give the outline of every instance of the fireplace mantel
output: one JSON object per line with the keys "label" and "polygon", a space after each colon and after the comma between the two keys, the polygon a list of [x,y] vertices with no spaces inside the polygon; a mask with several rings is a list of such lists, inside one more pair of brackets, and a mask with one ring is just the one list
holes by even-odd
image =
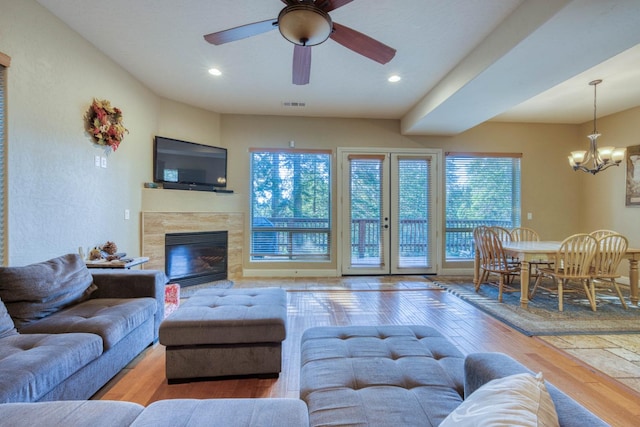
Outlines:
{"label": "fireplace mantel", "polygon": [[176,190],[168,189],[153,189],[143,188],[142,193],[141,203],[142,207],[141,212],[204,212],[209,213],[213,212],[228,213],[244,212],[245,208],[246,196],[235,193],[221,193],[197,191]]}

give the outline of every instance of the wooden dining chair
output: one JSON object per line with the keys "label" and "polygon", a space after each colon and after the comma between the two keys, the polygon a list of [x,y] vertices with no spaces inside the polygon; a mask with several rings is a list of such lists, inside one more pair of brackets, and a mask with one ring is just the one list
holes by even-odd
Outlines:
{"label": "wooden dining chair", "polygon": [[540,239],[538,232],[533,229],[525,227],[517,227],[510,230],[511,240],[515,242],[518,241],[539,241]]}
{"label": "wooden dining chair", "polygon": [[[507,243],[512,242],[511,231],[503,227],[497,226],[490,226],[489,229],[496,233],[503,244]],[[516,257],[508,256],[509,262],[514,265],[520,265],[520,260]],[[507,276],[508,283],[512,283],[513,276]]]}
{"label": "wooden dining chair", "polygon": [[490,226],[489,228],[497,234],[500,239],[503,243],[510,242],[512,241],[511,231],[503,227],[497,226]]}
{"label": "wooden dining chair", "polygon": [[483,226],[479,226],[474,228],[473,233],[474,245],[479,254],[479,272],[478,283],[482,283],[486,281],[489,273],[485,270],[484,266],[486,262],[486,257],[482,239],[484,238],[484,231],[489,227]]}
{"label": "wooden dining chair", "polygon": [[[502,241],[497,233],[490,228],[484,228],[478,231],[478,235],[481,246],[480,252],[483,262],[482,269],[488,274],[495,274],[499,276],[498,291],[498,301],[501,302],[505,284],[509,283],[511,278],[520,273],[520,266],[512,263],[504,251],[502,245]],[[475,287],[476,293],[484,281],[480,280]]]}
{"label": "wooden dining chair", "polygon": [[550,268],[539,267],[539,273],[530,296],[535,294],[537,288],[543,276],[551,277],[557,283],[558,293],[558,307],[559,311],[563,311],[563,298],[564,286],[571,280],[578,281],[582,284],[593,311],[597,310],[595,303],[590,287],[592,261],[596,254],[598,246],[598,241],[593,237],[588,234],[581,233],[570,236],[563,241],[556,253],[554,267]]}
{"label": "wooden dining chair", "polygon": [[[523,241],[540,241],[540,237],[537,231],[533,229],[525,227],[516,227],[511,230],[511,237],[512,241],[516,242]],[[537,270],[540,266],[544,266],[551,269],[553,265],[553,261],[541,258],[541,259],[528,260],[532,271],[531,277],[533,280],[537,279],[538,274]]]}
{"label": "wooden dining chair", "polygon": [[620,234],[616,232],[616,231],[604,229],[601,229],[590,232],[589,234],[594,237],[594,238],[599,239],[605,236],[613,234]]}
{"label": "wooden dining chair", "polygon": [[621,276],[617,272],[620,263],[627,252],[628,244],[627,238],[617,233],[606,235],[598,240],[597,251],[592,263],[591,272],[591,292],[595,301],[596,293],[595,282],[611,284],[618,296],[623,307],[627,309],[626,303],[618,285],[615,279]]}

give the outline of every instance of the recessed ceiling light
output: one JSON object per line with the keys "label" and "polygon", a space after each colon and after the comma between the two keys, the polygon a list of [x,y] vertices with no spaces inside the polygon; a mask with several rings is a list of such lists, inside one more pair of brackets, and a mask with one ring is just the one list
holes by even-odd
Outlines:
{"label": "recessed ceiling light", "polygon": [[213,75],[214,76],[218,76],[222,75],[222,73],[219,69],[215,68],[212,68],[208,70],[209,74]]}
{"label": "recessed ceiling light", "polygon": [[393,83],[398,82],[402,79],[401,78],[399,75],[391,75],[388,79],[388,81]]}

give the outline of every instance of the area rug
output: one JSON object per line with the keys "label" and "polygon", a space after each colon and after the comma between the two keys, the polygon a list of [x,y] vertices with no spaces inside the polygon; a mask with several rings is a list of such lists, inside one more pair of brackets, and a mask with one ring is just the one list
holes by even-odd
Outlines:
{"label": "area rug", "polygon": [[628,310],[624,309],[615,293],[609,295],[597,294],[597,311],[593,312],[583,291],[578,286],[565,292],[563,312],[558,311],[557,293],[553,290],[539,289],[527,308],[521,308],[520,301],[519,282],[512,284],[508,292],[503,292],[503,303],[497,302],[498,288],[495,284],[483,284],[476,294],[472,277],[431,276],[429,279],[439,286],[495,318],[529,336],[546,335],[564,335],[640,333],[640,309],[627,301]]}
{"label": "area rug", "polygon": [[195,285],[181,287],[180,292],[180,297],[181,299],[190,297],[198,291],[204,289],[209,289],[213,288],[220,289],[227,289],[232,288],[234,284],[233,281],[227,280],[221,280],[217,281],[211,282]]}

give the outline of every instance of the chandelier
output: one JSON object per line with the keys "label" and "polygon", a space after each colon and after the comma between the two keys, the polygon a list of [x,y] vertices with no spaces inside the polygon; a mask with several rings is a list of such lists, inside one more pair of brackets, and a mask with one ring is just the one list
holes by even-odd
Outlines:
{"label": "chandelier", "polygon": [[594,88],[594,96],[593,133],[587,136],[590,141],[590,146],[589,151],[573,151],[568,158],[570,164],[574,171],[580,170],[594,175],[599,172],[604,170],[612,166],[617,166],[621,163],[625,156],[626,148],[617,148],[610,146],[598,148],[597,143],[597,139],[601,136],[596,129],[596,87],[603,81],[600,79],[589,82]]}

